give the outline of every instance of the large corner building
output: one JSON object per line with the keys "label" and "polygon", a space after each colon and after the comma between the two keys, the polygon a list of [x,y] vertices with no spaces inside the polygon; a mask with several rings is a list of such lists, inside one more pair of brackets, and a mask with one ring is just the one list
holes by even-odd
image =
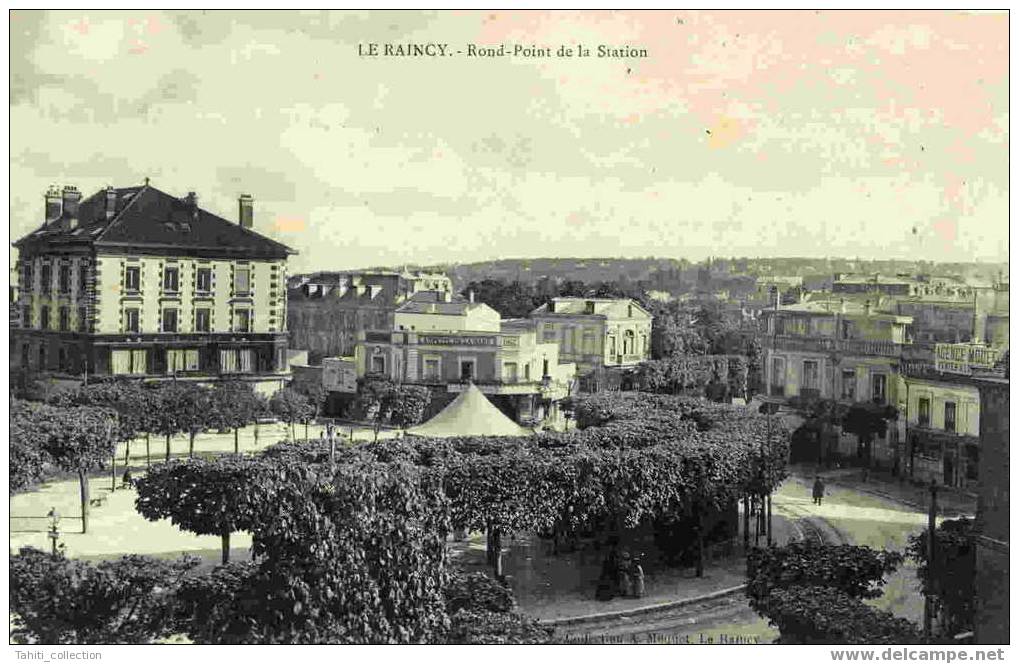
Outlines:
{"label": "large corner building", "polygon": [[39,228],[19,240],[17,319],[11,334],[11,367],[76,378],[92,375],[211,380],[227,377],[250,381],[262,392],[278,389],[287,376],[287,259],[293,250],[253,231],[253,198],[244,194],[238,201],[238,220],[234,223],[201,208],[193,191],[180,199],[146,184],[142,186],[104,189],[84,199],[76,188],[51,189],[46,193],[45,221]]}

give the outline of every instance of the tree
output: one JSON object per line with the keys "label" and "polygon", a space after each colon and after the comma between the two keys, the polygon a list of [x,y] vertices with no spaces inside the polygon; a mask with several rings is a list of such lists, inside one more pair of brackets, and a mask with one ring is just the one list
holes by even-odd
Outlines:
{"label": "tree", "polygon": [[144,385],[147,395],[146,403],[150,406],[150,415],[148,426],[151,433],[164,436],[166,441],[165,460],[169,463],[171,456],[171,438],[176,435],[186,430],[182,415],[173,406],[172,384],[166,383],[150,383]]}
{"label": "tree", "polygon": [[253,527],[258,564],[222,568],[188,589],[180,618],[190,639],[200,643],[419,643],[442,642],[449,628],[442,591],[448,575],[445,538],[448,532],[447,507],[434,477],[401,463],[383,464],[350,458],[331,476],[323,468],[279,459],[251,493],[265,510]]}
{"label": "tree", "polygon": [[62,408],[40,404],[31,408],[30,420],[21,431],[30,430],[34,445],[38,445],[61,470],[77,473],[79,483],[83,534],[88,532],[89,487],[88,482],[88,472],[103,466],[112,456],[114,449],[115,411],[85,406]]}
{"label": "tree", "polygon": [[313,411],[313,407],[304,395],[292,388],[285,388],[276,392],[269,401],[269,409],[278,418],[290,426],[291,436],[295,437],[294,424],[310,417]]}
{"label": "tree", "polygon": [[172,605],[175,591],[185,574],[197,566],[200,560],[193,556],[172,561],[132,555],[95,564],[66,558],[61,552],[55,556],[26,546],[10,558],[10,608],[12,615],[12,642],[31,644],[144,644],[173,634]]}
{"label": "tree", "polygon": [[359,381],[358,394],[351,411],[354,417],[372,424],[376,440],[383,424],[390,424],[406,428],[420,422],[431,400],[431,391],[423,386],[397,384],[387,379],[367,379]]}
{"label": "tree", "polygon": [[148,432],[152,426],[153,416],[152,391],[143,387],[140,382],[124,380],[112,380],[103,382],[85,384],[76,389],[59,393],[50,398],[50,403],[59,406],[90,406],[107,408],[117,412],[117,426],[114,434],[117,441],[125,443],[125,466],[130,455],[130,442],[143,432]]}
{"label": "tree", "polygon": [[259,505],[256,498],[255,485],[264,480],[263,473],[266,464],[258,459],[236,455],[218,457],[214,460],[192,459],[171,462],[158,466],[136,481],[136,509],[145,518],[152,521],[169,518],[174,525],[197,535],[217,535],[221,537],[223,564],[229,562],[230,536],[234,531],[255,529]]}
{"label": "tree", "polygon": [[928,558],[928,529],[909,537],[906,554],[917,563],[917,576],[925,593],[929,591],[936,611],[940,618],[940,632],[948,637],[974,628],[976,589],[976,525],[974,520],[965,518],[943,521],[937,528],[935,564],[932,571]]}
{"label": "tree", "polygon": [[862,546],[821,544],[810,542],[795,542],[786,546],[752,550],[747,559],[747,586],[745,592],[753,609],[779,629],[782,643],[868,644],[877,643],[915,643],[920,641],[919,631],[913,623],[867,605],[862,600],[881,596],[885,577],[903,562],[903,555],[893,551],[878,551]]}
{"label": "tree", "polygon": [[874,403],[854,403],[846,412],[841,422],[843,431],[857,436],[858,442],[858,456],[863,459],[865,467],[869,468],[872,460],[872,443],[875,437],[882,437],[886,434],[889,421],[897,419],[897,410],[893,406]]}
{"label": "tree", "polygon": [[234,434],[234,453],[239,455],[239,429],[255,421],[265,406],[250,384],[239,381],[224,381],[215,385],[210,396],[211,401],[210,414],[208,424],[210,428],[223,429],[232,429]]}
{"label": "tree", "polygon": [[54,462],[46,450],[46,441],[44,432],[35,426],[38,404],[14,399],[11,404],[10,419],[9,493],[13,494],[30,489],[40,482],[53,475],[56,469]]}

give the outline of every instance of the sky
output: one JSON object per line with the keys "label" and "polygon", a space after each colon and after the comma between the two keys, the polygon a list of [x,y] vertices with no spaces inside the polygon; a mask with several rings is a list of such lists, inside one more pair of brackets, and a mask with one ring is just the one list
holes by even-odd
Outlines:
{"label": "sky", "polygon": [[[41,224],[47,186],[73,184],[88,195],[103,187],[150,183],[177,196],[194,190],[204,208],[234,220],[241,192],[255,196],[255,229],[296,249],[290,271],[547,256],[596,257],[818,256],[1008,261],[1008,14],[937,11],[675,11],[629,12],[471,11],[420,12],[10,11],[11,61],[11,241]],[[448,44],[447,57],[360,57],[371,44]],[[468,46],[550,47],[553,57],[467,57]],[[597,45],[643,49],[648,57],[598,58]],[[571,57],[554,57],[560,45],[575,50]],[[578,44],[591,50],[589,57],[576,56]]]}

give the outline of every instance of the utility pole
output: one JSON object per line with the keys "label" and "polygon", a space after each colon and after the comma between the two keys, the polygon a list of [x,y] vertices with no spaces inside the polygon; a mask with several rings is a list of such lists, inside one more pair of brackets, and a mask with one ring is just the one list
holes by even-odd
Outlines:
{"label": "utility pole", "polygon": [[933,594],[935,586],[934,578],[936,567],[936,524],[937,502],[937,482],[932,478],[930,484],[930,503],[928,515],[928,554],[924,609],[924,634],[929,637],[932,635],[933,605]]}

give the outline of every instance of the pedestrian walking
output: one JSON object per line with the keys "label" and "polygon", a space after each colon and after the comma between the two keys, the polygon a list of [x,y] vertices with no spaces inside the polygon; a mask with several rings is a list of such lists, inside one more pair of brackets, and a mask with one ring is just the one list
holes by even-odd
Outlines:
{"label": "pedestrian walking", "polygon": [[813,502],[814,504],[819,506],[822,504],[822,500],[824,496],[825,487],[823,482],[819,475],[815,479],[812,490]]}

